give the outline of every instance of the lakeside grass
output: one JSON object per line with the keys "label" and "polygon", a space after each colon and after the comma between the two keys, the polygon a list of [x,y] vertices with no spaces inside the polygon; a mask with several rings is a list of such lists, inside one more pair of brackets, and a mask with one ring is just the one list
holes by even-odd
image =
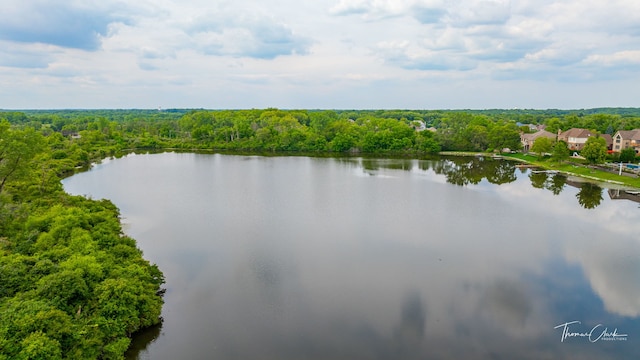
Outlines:
{"label": "lakeside grass", "polygon": [[529,164],[534,165],[547,170],[554,170],[569,175],[577,176],[593,180],[623,185],[635,188],[640,188],[640,178],[636,176],[628,176],[622,175],[588,167],[586,163],[582,163],[576,162],[572,163],[564,162],[560,163],[547,159],[540,160],[538,157],[526,154],[515,153],[517,154],[505,154],[504,157],[520,161]]}

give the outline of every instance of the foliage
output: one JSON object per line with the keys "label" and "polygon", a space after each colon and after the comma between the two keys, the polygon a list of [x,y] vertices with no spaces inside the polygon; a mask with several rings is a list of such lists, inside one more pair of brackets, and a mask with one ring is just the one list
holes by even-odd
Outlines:
{"label": "foliage", "polygon": [[41,135],[32,128],[27,128],[23,130],[11,129],[7,120],[0,122],[0,193],[2,193],[5,185],[10,178],[15,178],[19,179],[28,175],[30,168],[28,163],[36,154],[42,150],[42,140]]}
{"label": "foliage", "polygon": [[576,197],[581,206],[582,206],[586,209],[593,209],[600,205],[601,201],[603,200],[602,193],[602,188],[597,185],[590,183],[585,183],[581,185],[580,190],[576,195]]}
{"label": "foliage", "polygon": [[[517,151],[520,147],[520,129],[515,123],[545,125],[550,132],[563,131],[573,127],[585,128],[601,133],[640,128],[640,109],[626,108],[567,110],[476,110],[454,111],[432,110],[346,110],[340,111],[282,110],[272,108],[244,110],[196,110],[176,109],[162,110],[46,110],[18,112],[0,112],[0,116],[15,126],[30,126],[48,136],[74,137],[70,143],[76,148],[58,149],[50,156],[69,159],[59,165],[70,171],[76,166],[86,166],[88,159],[99,159],[135,149],[198,149],[262,151],[393,153],[433,153],[439,151],[480,151],[509,149]],[[426,128],[435,128],[435,132],[422,129]]]}
{"label": "foliage", "polygon": [[445,175],[447,182],[462,186],[470,184],[477,184],[484,179],[493,184],[500,184],[512,182],[516,180],[515,169],[514,165],[509,162],[474,157],[470,159],[460,158],[453,158],[443,162],[439,162],[434,165],[433,171],[437,174],[441,174]]}
{"label": "foliage", "polygon": [[545,153],[550,153],[554,145],[553,142],[550,138],[544,137],[538,137],[534,142],[530,150],[533,152],[538,153],[539,158],[542,158]]}
{"label": "foliage", "polygon": [[627,163],[634,162],[636,158],[636,153],[634,148],[629,147],[624,149],[620,151],[619,157],[619,161],[625,163]]}
{"label": "foliage", "polygon": [[557,143],[553,146],[552,153],[552,160],[559,162],[563,161],[569,158],[570,156],[570,151],[567,145],[567,143],[561,140],[562,141],[555,142]]}
{"label": "foliage", "polygon": [[606,140],[599,136],[590,136],[587,140],[581,152],[581,155],[588,160],[591,164],[595,164],[604,162],[607,154],[607,147]]}
{"label": "foliage", "polygon": [[514,123],[508,123],[503,125],[498,126],[494,126],[491,130],[489,134],[489,145],[493,148],[499,150],[501,153],[503,149],[518,150],[520,149],[522,145],[520,139],[520,134],[517,127]]}
{"label": "foliage", "polygon": [[[162,304],[160,287],[164,280],[158,268],[144,260],[134,241],[123,235],[117,208],[107,200],[95,201],[65,194],[60,185],[60,176],[90,162],[90,153],[101,155],[100,144],[106,144],[104,133],[96,130],[81,130],[87,135],[82,141],[72,140],[57,132],[49,132],[45,137],[31,126],[11,125],[6,121],[0,123],[0,277],[0,359],[35,359],[122,358],[132,332],[159,323]],[[23,123],[30,119],[13,116]]]}
{"label": "foliage", "polygon": [[[108,201],[96,201],[64,194],[59,179],[102,159],[135,150],[173,149],[178,150],[287,151],[306,152],[398,154],[432,154],[444,150],[460,151],[515,150],[520,149],[520,128],[515,124],[545,124],[550,132],[578,127],[605,133],[640,128],[640,109],[615,108],[582,110],[476,110],[458,111],[426,110],[370,110],[318,111],[269,109],[233,110],[45,110],[0,112],[0,359],[120,358],[129,344],[131,332],[160,322],[162,274],[158,268],[145,260],[133,240],[123,235],[117,208]],[[475,158],[470,160],[453,159],[436,165],[434,171],[445,175],[450,183],[463,185],[487,180],[497,184],[515,181],[514,166],[508,163]],[[603,161],[604,155],[601,138],[592,137],[586,145],[582,154],[593,162]],[[545,176],[531,177],[534,184],[559,194],[566,181],[561,177],[549,178]],[[586,208],[598,203],[599,191],[585,187],[578,198]],[[559,141],[552,149],[552,160],[559,161],[569,157],[567,145]],[[555,162],[552,166],[579,173],[586,170]],[[540,150],[534,145],[536,152],[549,152],[545,145]]]}

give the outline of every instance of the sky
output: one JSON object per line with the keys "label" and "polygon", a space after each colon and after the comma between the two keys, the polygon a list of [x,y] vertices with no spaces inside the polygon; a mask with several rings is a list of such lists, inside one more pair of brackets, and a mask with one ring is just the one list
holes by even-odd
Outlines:
{"label": "sky", "polygon": [[496,108],[575,109],[602,107],[640,107],[640,1],[634,0],[223,0],[3,0],[0,4],[0,109],[188,108],[239,109],[276,107],[286,109],[488,109]]}

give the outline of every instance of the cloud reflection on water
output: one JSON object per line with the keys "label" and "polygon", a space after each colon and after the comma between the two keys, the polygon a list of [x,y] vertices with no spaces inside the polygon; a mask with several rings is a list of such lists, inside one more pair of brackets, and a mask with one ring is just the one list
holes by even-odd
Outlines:
{"label": "cloud reflection on water", "polygon": [[[263,158],[182,154],[164,154],[128,157],[111,163],[89,185],[114,187],[110,196],[128,219],[135,219],[130,230],[148,256],[166,272],[168,285],[162,335],[147,351],[155,359],[184,357],[345,359],[432,358],[599,358],[604,356],[638,354],[631,344],[561,344],[555,325],[572,320],[602,320],[631,333],[640,333],[640,328],[625,319],[638,317],[640,286],[637,281],[640,221],[633,204],[605,199],[597,208],[589,210],[578,207],[575,187],[566,187],[560,194],[532,187],[527,173],[500,164],[502,176],[489,178],[481,175],[479,162],[467,166],[466,187],[452,186],[438,166],[452,166],[429,160],[367,160],[366,171],[375,176],[353,176],[366,170],[360,159]],[[135,190],[143,175],[134,175],[137,170],[155,182],[144,182],[144,189]],[[70,187],[91,171],[66,180]],[[81,189],[79,193],[91,193],[95,190]]]}

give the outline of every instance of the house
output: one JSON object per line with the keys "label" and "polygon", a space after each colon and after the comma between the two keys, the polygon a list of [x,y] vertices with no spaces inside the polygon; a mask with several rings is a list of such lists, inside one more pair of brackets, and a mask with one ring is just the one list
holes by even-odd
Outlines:
{"label": "house", "polygon": [[607,144],[607,149],[610,153],[612,150],[613,144],[613,140],[611,135],[609,134],[601,134],[600,137],[604,138]]}
{"label": "house", "polygon": [[423,121],[417,120],[415,120],[411,122],[411,126],[415,129],[414,130],[418,132],[426,130],[426,125]]}
{"label": "house", "polygon": [[541,137],[545,137],[550,139],[555,142],[556,138],[556,135],[548,131],[544,130],[540,130],[535,133],[528,134],[524,133],[521,134],[521,138],[522,146],[524,153],[529,152],[531,147],[532,147],[535,140]]}
{"label": "house", "polygon": [[635,129],[633,130],[624,130],[618,131],[614,134],[613,139],[613,146],[612,150],[615,152],[619,152],[627,148],[631,147],[635,149],[637,154],[640,150],[640,129]]}
{"label": "house", "polygon": [[81,136],[77,131],[71,130],[64,130],[64,128],[61,132],[63,136],[68,137],[71,139],[80,139],[81,137]]}
{"label": "house", "polygon": [[529,131],[534,131],[538,130],[538,129],[537,125],[533,124],[524,124],[520,122],[517,122],[516,125],[519,129],[520,128],[524,126],[525,126],[529,128]]}
{"label": "house", "polygon": [[629,200],[640,203],[640,194],[634,191],[628,191],[617,189],[609,189],[608,191],[609,197],[613,200],[624,199]]}
{"label": "house", "polygon": [[567,144],[570,150],[580,151],[583,147],[589,137],[593,136],[595,135],[586,129],[573,128],[564,132],[558,131],[558,141],[565,141]]}

